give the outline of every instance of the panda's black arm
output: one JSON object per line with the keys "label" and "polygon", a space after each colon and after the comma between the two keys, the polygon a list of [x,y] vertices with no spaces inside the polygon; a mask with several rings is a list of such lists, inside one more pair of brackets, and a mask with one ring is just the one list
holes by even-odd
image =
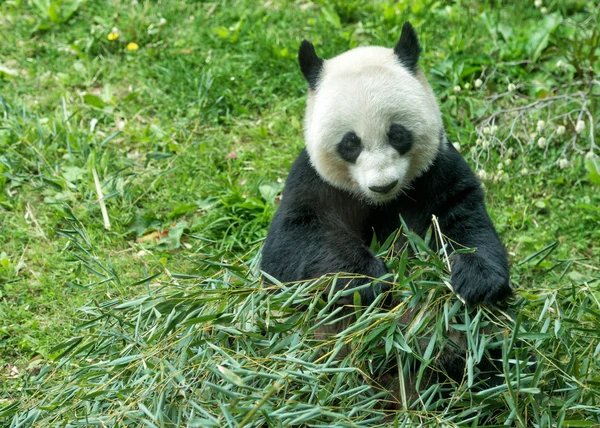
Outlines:
{"label": "panda's black arm", "polygon": [[[335,189],[320,179],[311,165],[307,153],[303,151],[292,167],[286,183],[282,202],[272,221],[262,252],[261,269],[278,280],[284,282],[292,282],[317,278],[325,274],[343,272],[358,274],[373,278],[380,277],[387,272],[384,262],[376,257],[365,245],[361,236],[362,218],[367,215],[348,194]],[[384,285],[378,285],[361,291],[362,304],[368,304],[381,292],[386,289]],[[370,282],[369,278],[344,279],[339,277],[336,286],[340,289],[349,285],[353,287]]]}
{"label": "panda's black arm", "polygon": [[[341,227],[321,222],[316,216],[311,219],[306,217],[300,218],[293,216],[285,217],[276,215],[271,225],[267,239],[263,247],[261,269],[282,282],[291,282],[317,278],[325,274],[341,272],[358,274],[373,278],[380,277],[387,272],[384,262],[376,257],[362,242],[358,237]],[[378,284],[360,291],[362,304],[369,304],[381,292],[387,290],[386,285]],[[349,286],[354,287],[370,282],[369,278],[359,277],[354,279],[338,278],[335,288],[343,289]]]}
{"label": "panda's black arm", "polygon": [[511,297],[512,291],[510,285],[507,255],[485,207],[484,193],[478,180],[466,162],[451,144],[447,143],[446,149],[440,153],[433,166],[425,175],[425,180],[420,180],[428,188],[423,190],[427,194],[436,196],[429,203],[426,211],[437,216],[442,233],[451,241],[455,248],[467,247],[477,249],[473,254],[456,254],[452,261],[452,280],[454,289],[469,304],[484,303],[493,304]]}

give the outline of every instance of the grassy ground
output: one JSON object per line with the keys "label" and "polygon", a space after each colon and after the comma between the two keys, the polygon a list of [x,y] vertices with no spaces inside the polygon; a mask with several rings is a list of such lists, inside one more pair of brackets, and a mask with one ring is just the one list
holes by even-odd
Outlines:
{"label": "grassy ground", "polygon": [[[161,394],[140,405],[109,395],[119,388],[105,380],[103,389],[93,389],[63,371],[93,362],[148,354],[122,352],[137,347],[135,336],[120,330],[118,342],[106,342],[108,319],[123,311],[121,328],[143,319],[165,329],[160,337],[200,323],[203,334],[214,334],[211,322],[236,308],[217,303],[227,296],[226,305],[242,305],[257,287],[249,278],[290,164],[303,146],[301,130],[306,85],[296,64],[296,50],[303,37],[313,41],[321,55],[329,57],[360,44],[394,45],[403,22],[409,18],[420,34],[424,52],[421,62],[438,96],[449,135],[485,182],[489,211],[511,255],[513,282],[520,297],[515,305],[529,322],[529,342],[559,372],[560,384],[551,385],[552,370],[544,371],[515,402],[511,387],[490,399],[499,415],[493,423],[587,426],[599,423],[600,245],[599,105],[600,85],[600,11],[593,1],[553,1],[536,7],[533,2],[336,1],[332,2],[239,1],[203,2],[166,0],[150,2],[52,0],[0,2],[0,377],[0,416],[30,424],[24,409],[45,403],[35,417],[81,418],[83,413],[65,402],[85,402],[87,416],[99,410],[114,415],[118,406],[134,405],[137,413],[121,414],[119,422],[192,425],[281,424],[331,421],[339,403],[323,405],[320,415],[298,417],[265,412],[272,399],[290,400],[278,382],[255,412],[247,412],[262,397],[235,408],[240,392],[223,386],[244,384],[237,372],[221,368],[221,399],[181,410],[179,418],[158,416],[172,396]],[[382,418],[366,412],[344,423],[374,424]],[[185,312],[159,306],[188,296]],[[79,389],[68,397],[61,396],[52,386],[63,383]],[[164,318],[159,322],[141,308],[149,302]],[[219,299],[210,293],[198,296],[197,289],[230,290]],[[94,342],[107,344],[103,351],[76,348]],[[154,343],[152,355],[163,349],[165,361],[174,354]],[[144,376],[124,370],[120,378]],[[73,336],[72,348],[59,345]],[[136,389],[123,383],[127,395]],[[269,383],[254,386],[264,392]],[[461,422],[445,414],[449,423]],[[535,400],[545,403],[535,411]],[[358,408],[369,409],[368,399]],[[308,321],[295,318],[290,325]]]}

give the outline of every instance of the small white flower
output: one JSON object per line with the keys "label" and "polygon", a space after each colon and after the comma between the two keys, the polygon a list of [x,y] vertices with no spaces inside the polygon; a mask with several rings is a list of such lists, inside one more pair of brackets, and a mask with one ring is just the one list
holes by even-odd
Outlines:
{"label": "small white flower", "polygon": [[233,76],[231,76],[230,79],[231,81],[235,81],[235,77]]}
{"label": "small white flower", "polygon": [[157,26],[164,26],[167,22],[167,20],[163,17],[162,16],[157,24]]}
{"label": "small white flower", "polygon": [[540,8],[541,7],[543,3],[542,0],[535,0],[534,3],[534,4],[536,8]]}
{"label": "small white flower", "polygon": [[523,175],[527,175],[529,172],[530,171],[526,168],[524,168],[521,170],[521,174]]}
{"label": "small white flower", "polygon": [[488,149],[489,145],[489,141],[487,140],[483,140],[481,145],[482,145],[483,150],[484,149]]}
{"label": "small white flower", "polygon": [[477,144],[475,145],[480,145],[482,144],[482,140],[481,139],[477,139],[475,143]]}
{"label": "small white flower", "polygon": [[568,167],[569,165],[569,161],[565,158],[561,158],[558,162],[558,164],[559,168],[564,169]]}
{"label": "small white flower", "polygon": [[578,134],[579,134],[585,130],[586,125],[584,121],[582,120],[578,120],[575,128],[575,132]]}
{"label": "small white flower", "polygon": [[464,84],[464,86],[465,90],[466,90],[470,89],[470,85],[468,82]]}
{"label": "small white flower", "polygon": [[450,95],[449,98],[451,101],[455,101],[456,100],[456,96],[454,95]]}
{"label": "small white flower", "polygon": [[121,120],[116,123],[117,130],[122,131],[125,127],[125,122],[122,120]]}
{"label": "small white flower", "polygon": [[90,133],[93,133],[98,122],[98,119],[94,118],[90,121]]}
{"label": "small white flower", "polygon": [[513,154],[513,152],[514,152],[512,147],[510,148],[506,151],[505,156],[507,158],[511,158]]}
{"label": "small white flower", "polygon": [[473,145],[470,149],[471,154],[475,154],[477,152],[477,148],[474,146]]}
{"label": "small white flower", "polygon": [[538,147],[542,149],[546,147],[547,143],[547,142],[546,138],[542,137],[538,139],[537,143]]}
{"label": "small white flower", "polygon": [[456,143],[453,143],[454,148],[458,151],[460,151],[461,146],[460,145],[458,142],[454,142]]}
{"label": "small white flower", "polygon": [[491,134],[495,134],[494,135],[497,133],[498,127],[495,125],[493,125],[490,130]]}
{"label": "small white flower", "polygon": [[501,161],[497,166],[497,169],[500,170],[498,171],[503,170],[504,165]]}
{"label": "small white flower", "polygon": [[558,136],[565,134],[566,129],[565,126],[561,125],[557,128],[556,132]]}
{"label": "small white flower", "polygon": [[479,170],[477,170],[476,174],[479,179],[482,180],[487,180],[488,176],[488,175],[485,170],[481,169]]}
{"label": "small white flower", "polygon": [[545,127],[546,124],[545,123],[543,120],[539,120],[537,123],[537,127],[536,128],[538,133],[542,131]]}
{"label": "small white flower", "polygon": [[491,128],[486,126],[486,127],[483,128],[483,134],[488,135],[491,133]]}
{"label": "small white flower", "polygon": [[459,85],[455,85],[457,86],[454,86],[453,91],[459,93],[457,92],[461,92],[462,89],[461,88]]}
{"label": "small white flower", "polygon": [[513,83],[509,83],[507,88],[509,92],[513,92],[516,88],[516,87]]}
{"label": "small white flower", "polygon": [[559,68],[563,68],[565,64],[564,63],[562,60],[558,60],[556,64],[556,67]]}
{"label": "small white flower", "polygon": [[595,156],[594,152],[590,150],[590,151],[586,153],[585,157],[586,159],[590,159],[595,158]]}
{"label": "small white flower", "polygon": [[475,80],[474,84],[475,88],[479,88],[483,85],[483,81],[479,78]]}
{"label": "small white flower", "polygon": [[541,6],[540,11],[542,14],[546,14],[548,13],[548,9],[546,7],[542,7]]}
{"label": "small white flower", "polygon": [[511,164],[511,160],[512,159],[508,158],[504,160],[504,164],[507,166]]}

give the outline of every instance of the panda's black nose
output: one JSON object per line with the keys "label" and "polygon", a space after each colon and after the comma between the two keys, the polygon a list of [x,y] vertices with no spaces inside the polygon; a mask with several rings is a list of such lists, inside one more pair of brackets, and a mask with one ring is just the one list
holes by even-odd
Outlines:
{"label": "panda's black nose", "polygon": [[369,186],[369,189],[374,192],[379,193],[383,193],[381,194],[387,193],[391,190],[398,184],[398,180],[394,181],[382,186]]}

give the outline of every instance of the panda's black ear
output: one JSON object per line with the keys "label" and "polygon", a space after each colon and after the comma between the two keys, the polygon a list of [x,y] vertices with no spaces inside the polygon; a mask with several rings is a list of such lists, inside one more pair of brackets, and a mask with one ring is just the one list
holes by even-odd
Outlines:
{"label": "panda's black ear", "polygon": [[303,40],[299,48],[298,57],[300,68],[311,89],[316,89],[320,74],[323,68],[324,61],[317,56],[313,44],[307,40]]}
{"label": "panda's black ear", "polygon": [[408,69],[411,73],[416,74],[419,57],[421,50],[417,34],[411,24],[408,21],[404,23],[399,41],[394,48],[394,52],[404,67]]}

